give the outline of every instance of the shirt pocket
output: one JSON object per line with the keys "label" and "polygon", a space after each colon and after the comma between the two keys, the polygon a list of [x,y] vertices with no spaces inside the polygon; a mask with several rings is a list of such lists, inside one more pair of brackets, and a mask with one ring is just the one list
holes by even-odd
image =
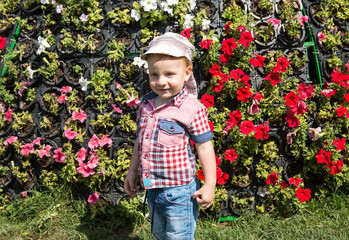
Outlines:
{"label": "shirt pocket", "polygon": [[170,147],[171,146],[179,145],[183,143],[183,138],[185,130],[183,125],[177,122],[162,120],[160,123],[158,137],[158,143],[162,144],[162,145]]}

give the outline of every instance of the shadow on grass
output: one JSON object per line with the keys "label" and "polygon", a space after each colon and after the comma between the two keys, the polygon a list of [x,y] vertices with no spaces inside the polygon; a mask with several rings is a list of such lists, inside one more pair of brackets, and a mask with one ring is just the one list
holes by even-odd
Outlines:
{"label": "shadow on grass", "polygon": [[112,205],[108,203],[104,199],[100,199],[96,205],[89,204],[89,210],[85,212],[84,216],[80,216],[80,225],[75,229],[82,233],[89,239],[93,240],[98,239],[109,240],[113,239],[128,240],[140,240],[145,238],[134,235],[134,232],[146,221],[140,213],[141,212],[139,208],[141,206],[135,206],[129,205],[129,199],[126,198],[117,205]]}

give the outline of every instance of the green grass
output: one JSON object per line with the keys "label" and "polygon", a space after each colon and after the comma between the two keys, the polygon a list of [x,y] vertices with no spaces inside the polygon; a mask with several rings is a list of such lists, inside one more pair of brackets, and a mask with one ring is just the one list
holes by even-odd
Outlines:
{"label": "green grass", "polygon": [[[29,192],[28,197],[15,202],[0,214],[0,239],[92,239],[152,239],[150,232],[150,223],[143,218],[141,211],[141,199],[135,200],[134,205],[130,205],[125,202],[111,208],[105,207],[102,212],[96,212],[94,206],[87,204],[85,200],[73,197],[70,189],[64,189],[64,191],[48,192]],[[338,193],[321,199],[313,200],[303,209],[295,215],[285,218],[280,217],[273,214],[256,214],[252,213],[233,221],[220,223],[213,219],[199,219],[195,238],[199,240],[228,239],[323,239],[349,239],[349,199],[347,194]]]}

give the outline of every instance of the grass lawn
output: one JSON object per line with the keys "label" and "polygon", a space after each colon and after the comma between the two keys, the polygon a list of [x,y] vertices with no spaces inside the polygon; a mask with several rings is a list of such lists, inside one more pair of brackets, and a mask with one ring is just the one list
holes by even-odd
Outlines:
{"label": "grass lawn", "polygon": [[[69,190],[63,193],[41,192],[32,191],[26,198],[16,202],[0,213],[0,239],[90,239],[152,239],[150,232],[150,223],[142,217],[140,200],[133,200],[139,202],[137,209],[127,204],[121,204],[116,207],[105,209],[104,213],[96,213],[92,205],[88,205],[85,200],[74,200]],[[268,214],[261,214],[251,213],[233,221],[221,223],[213,219],[199,219],[195,238],[199,240],[228,239],[308,239],[341,239],[345,240],[349,239],[349,200],[348,195],[340,192],[327,197],[311,201],[300,212],[287,218],[278,216],[272,213]]]}

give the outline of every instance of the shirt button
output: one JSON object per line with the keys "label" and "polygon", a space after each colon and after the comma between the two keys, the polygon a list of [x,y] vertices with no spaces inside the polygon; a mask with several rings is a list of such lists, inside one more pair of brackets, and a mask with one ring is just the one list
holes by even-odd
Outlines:
{"label": "shirt button", "polygon": [[149,139],[149,136],[147,135],[146,134],[145,139]]}
{"label": "shirt button", "polygon": [[150,116],[152,119],[154,117],[152,113]]}

